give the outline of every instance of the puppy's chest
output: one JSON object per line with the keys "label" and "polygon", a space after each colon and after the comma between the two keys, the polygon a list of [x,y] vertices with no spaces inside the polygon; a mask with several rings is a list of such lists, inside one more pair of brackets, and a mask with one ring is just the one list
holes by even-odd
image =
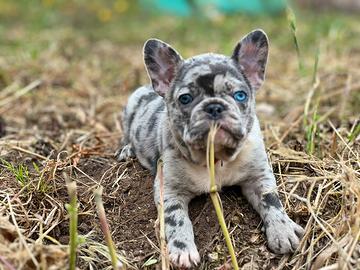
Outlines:
{"label": "puppy's chest", "polygon": [[[221,163],[221,161],[216,164],[216,173],[215,177],[217,186],[219,190],[223,187],[228,186],[232,186],[237,184],[246,178],[247,172],[246,168],[242,168],[241,164],[235,164],[238,166],[234,166],[234,164]],[[205,167],[196,166],[189,168],[188,173],[190,177],[191,185],[193,192],[200,193],[206,193],[210,192],[210,179],[208,169]]]}

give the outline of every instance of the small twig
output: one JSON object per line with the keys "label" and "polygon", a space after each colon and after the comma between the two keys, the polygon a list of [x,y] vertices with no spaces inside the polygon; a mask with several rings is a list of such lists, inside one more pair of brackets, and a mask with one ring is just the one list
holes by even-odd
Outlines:
{"label": "small twig", "polygon": [[10,103],[34,89],[41,84],[41,80],[37,80],[35,81],[34,81],[28,85],[21,89],[16,91],[14,95],[10,97],[3,99],[0,103],[0,107],[1,107]]}
{"label": "small twig", "polygon": [[41,155],[31,151],[25,149],[17,146],[11,146],[12,149],[15,150],[28,154],[34,156],[43,160],[47,160],[49,159]]}
{"label": "small twig", "polygon": [[165,229],[164,208],[164,189],[163,168],[163,163],[161,159],[159,159],[158,163],[157,172],[157,176],[159,180],[160,188],[160,199],[158,207],[159,218],[160,232],[160,248],[162,260],[161,258],[161,264],[162,270],[166,270],[169,269],[169,263],[167,250],[165,234]]}

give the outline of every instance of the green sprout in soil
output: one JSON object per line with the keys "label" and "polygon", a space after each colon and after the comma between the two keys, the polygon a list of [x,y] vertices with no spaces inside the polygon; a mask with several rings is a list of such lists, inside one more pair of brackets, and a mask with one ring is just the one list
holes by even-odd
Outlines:
{"label": "green sprout in soil", "polygon": [[359,122],[353,130],[348,137],[349,142],[351,142],[355,140],[360,134],[360,124]]}
{"label": "green sprout in soil", "polygon": [[78,242],[78,234],[77,230],[78,220],[77,197],[77,193],[76,191],[77,187],[75,181],[67,181],[67,186],[68,192],[70,199],[70,203],[65,205],[66,208],[69,214],[70,222],[69,234],[70,234],[69,252],[70,256],[69,267],[70,270],[75,270],[76,268],[76,254]]}
{"label": "green sprout in soil", "polygon": [[111,234],[107,220],[102,200],[102,187],[100,187],[95,191],[94,192],[97,210],[100,221],[100,225],[103,233],[105,237],[105,239],[109,252],[113,269],[116,270],[121,270],[119,269],[125,270],[126,268],[125,264],[123,265],[121,261],[118,261],[118,257],[117,255],[115,246],[112,239]]}
{"label": "green sprout in soil", "polygon": [[28,169],[25,165],[21,164],[17,166],[15,166],[11,163],[3,159],[1,159],[1,161],[6,168],[8,170],[13,174],[20,185],[21,187],[25,187],[26,186],[29,184],[29,173]]}

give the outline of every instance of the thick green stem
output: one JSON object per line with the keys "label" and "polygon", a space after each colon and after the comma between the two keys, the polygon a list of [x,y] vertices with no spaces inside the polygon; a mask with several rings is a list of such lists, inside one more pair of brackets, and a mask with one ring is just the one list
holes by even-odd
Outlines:
{"label": "thick green stem", "polygon": [[70,254],[69,269],[71,270],[75,270],[76,268],[76,253],[78,241],[77,225],[78,223],[77,202],[76,187],[76,183],[74,182],[70,182],[67,184],[70,200],[70,204],[67,205],[67,209],[69,214],[70,222],[69,235],[70,233],[70,244],[69,242],[70,248]]}
{"label": "thick green stem", "polygon": [[100,188],[94,192],[97,209],[101,228],[105,237],[105,239],[109,252],[113,269],[115,270],[120,269],[125,269],[125,265],[122,265],[122,263],[118,261],[115,246],[112,239],[111,234],[108,223],[107,222],[105,211],[102,200],[102,187],[98,187]]}
{"label": "thick green stem", "polygon": [[209,171],[210,179],[210,196],[212,200],[216,213],[217,217],[225,239],[226,243],[228,249],[230,254],[233,267],[235,270],[239,269],[231,239],[227,228],[223,214],[221,205],[217,190],[215,178],[215,161],[214,144],[214,140],[217,129],[216,127],[212,127],[210,131],[208,136],[207,155],[207,163]]}

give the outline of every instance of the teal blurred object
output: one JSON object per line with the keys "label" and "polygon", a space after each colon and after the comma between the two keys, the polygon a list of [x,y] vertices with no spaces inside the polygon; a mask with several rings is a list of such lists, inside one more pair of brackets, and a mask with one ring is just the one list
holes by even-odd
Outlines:
{"label": "teal blurred object", "polygon": [[286,6],[286,0],[141,0],[140,2],[147,10],[158,11],[164,13],[168,13],[180,16],[191,16],[194,12],[198,13],[207,9],[211,8],[221,13],[229,14],[233,13],[242,12],[240,13],[259,14],[264,13],[271,14],[280,12],[284,10]]}

